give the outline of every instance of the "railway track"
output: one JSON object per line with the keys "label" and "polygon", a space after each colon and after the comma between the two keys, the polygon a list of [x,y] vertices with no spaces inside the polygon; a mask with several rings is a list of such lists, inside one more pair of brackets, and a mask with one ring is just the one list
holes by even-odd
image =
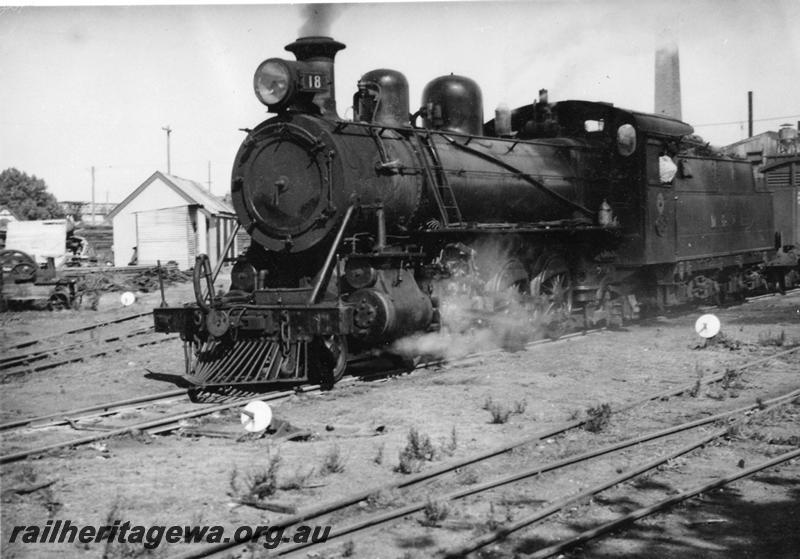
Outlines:
{"label": "railway track", "polygon": [[11,369],[45,359],[54,355],[71,351],[93,344],[106,343],[118,341],[124,338],[128,338],[153,332],[153,327],[144,327],[125,332],[121,332],[112,334],[106,334],[104,337],[77,341],[71,343],[48,346],[39,348],[33,351],[8,355],[0,358],[0,370]]}
{"label": "railway track", "polygon": [[[587,420],[576,419],[496,448],[424,471],[390,483],[366,489],[338,500],[312,507],[286,519],[270,524],[275,528],[289,528],[345,510],[374,495],[389,491],[403,490],[427,481],[433,480],[458,469],[506,454],[517,448],[552,438],[583,426]],[[680,424],[661,431],[615,444],[616,450],[642,444],[644,439],[653,440],[699,427],[730,416],[756,410],[764,406],[764,402],[758,401],[751,405],[711,417]],[[414,509],[403,508],[364,519],[355,524],[331,532],[328,540],[367,529],[422,509],[431,501],[431,494],[426,499],[409,506]],[[654,401],[666,399],[695,390],[698,383],[693,383],[652,394],[612,410],[613,415],[628,411]],[[722,381],[733,370],[740,371],[757,366],[773,359],[800,351],[800,347],[796,347],[757,359],[704,379],[701,384],[706,385]],[[546,465],[514,474],[488,484],[481,491],[523,479],[551,469],[557,469],[576,462],[574,457],[564,461]],[[230,552],[232,548],[247,545],[247,542],[228,542],[213,545],[179,554],[175,558],[186,559],[212,556]],[[799,397],[800,391],[795,391],[769,401],[766,405],[782,405]],[[462,493],[441,494],[437,499],[461,498],[475,493],[475,488],[470,488]],[[275,551],[281,555],[305,549],[307,545],[292,547],[286,546]],[[582,460],[612,452],[610,447],[584,454]],[[706,435],[684,453],[705,444],[710,435]],[[715,431],[712,438],[720,438],[728,428]]]}
{"label": "railway track", "polygon": [[[237,392],[221,396],[225,403],[201,404],[202,408],[171,414],[155,419],[137,422],[126,426],[101,430],[97,434],[36,447],[0,456],[0,464],[8,463],[60,449],[84,445],[104,439],[136,432],[145,432],[151,435],[162,434],[179,429],[185,420],[196,418],[241,406],[255,399],[273,403],[286,399],[298,393],[319,393],[322,389],[320,385],[305,385],[295,389],[263,394]],[[99,404],[74,410],[12,421],[0,425],[0,433],[14,432],[24,428],[47,427],[68,424],[74,428],[79,427],[79,422],[164,403],[191,402],[186,390],[174,390],[162,393],[125,400]],[[336,385],[346,385],[361,381],[368,381],[408,373],[408,369],[391,369],[389,370],[366,373],[358,377],[347,377]],[[416,368],[422,369],[440,362],[428,362]]]}
{"label": "railway track", "polygon": [[[183,421],[241,406],[252,400],[252,397],[233,399],[227,403],[212,405],[204,405],[199,408],[166,415],[153,419],[132,423],[128,425],[99,431],[94,434],[27,449],[0,456],[0,464],[15,462],[30,457],[61,449],[89,444],[100,440],[137,432],[144,432],[151,435],[159,434],[175,430],[181,427]],[[108,414],[99,411],[110,404],[94,407],[82,417],[65,419],[57,423],[68,423],[75,426],[79,420],[117,413],[123,409],[132,409],[138,406],[122,400],[121,407],[115,410],[110,409]],[[174,391],[145,399],[139,403],[152,405],[176,400],[176,395]],[[287,398],[296,393],[292,391],[284,391],[265,395],[259,399],[271,402]],[[31,425],[41,418],[33,418],[29,420],[22,420],[4,425],[11,425],[10,429]],[[54,416],[46,416],[45,421],[51,420]],[[318,387],[308,387],[313,389]]]}
{"label": "railway track", "polygon": [[[178,429],[184,420],[203,416],[241,406],[254,399],[272,402],[283,400],[298,392],[313,393],[321,391],[320,385],[306,385],[297,389],[264,394],[251,393],[241,397],[235,396],[241,392],[221,396],[225,402],[215,406],[208,406],[201,410],[194,410],[163,417],[157,420],[140,422],[129,426],[104,431],[98,434],[41,446],[0,456],[0,464],[13,462],[37,455],[64,448],[89,444],[102,439],[140,431],[153,435],[164,433]],[[9,432],[32,426],[53,426],[69,424],[74,428],[82,421],[116,414],[122,411],[139,409],[175,399],[187,391],[175,390],[148,396],[99,404],[83,408],[36,417],[16,420],[0,425],[0,433]],[[463,364],[475,359],[498,353],[503,350],[496,349],[468,355],[458,360],[447,361],[443,359],[428,360],[415,366],[413,370],[423,370],[430,367]],[[359,381],[367,381],[410,373],[407,368],[392,369],[368,372],[356,377],[347,377],[336,385],[340,386]],[[529,343],[527,347],[562,341],[604,331],[597,329],[584,332],[577,332],[563,336],[557,340],[539,340]],[[108,353],[112,350],[104,350],[101,354]]]}
{"label": "railway track", "polygon": [[615,520],[586,531],[566,541],[543,548],[527,556],[531,558],[545,558],[557,555],[564,551],[620,529],[638,520],[667,509],[689,499],[710,491],[724,487],[742,479],[800,457],[800,449],[795,449],[751,467],[708,483],[700,485],[663,500],[652,505],[640,508]]}
{"label": "railway track", "polygon": [[[5,347],[6,351],[11,351],[33,346],[42,343],[43,341],[60,338],[67,336],[91,331],[111,325],[119,324],[140,318],[152,316],[152,311],[142,313],[138,313],[129,315],[115,319],[107,320],[98,323],[85,326],[50,335],[30,338],[21,342],[17,342]],[[0,359],[1,364],[9,356]]]}
{"label": "railway track", "polygon": [[137,348],[162,342],[176,337],[165,338],[154,334],[152,324],[135,323],[142,318],[145,323],[152,313],[138,313],[123,317],[65,331],[58,334],[31,339],[8,346],[6,353],[0,359],[0,382],[5,382],[10,378],[55,368],[63,365],[117,352],[132,344]]}
{"label": "railway track", "polygon": [[[134,431],[146,431],[152,434],[167,432],[176,428],[182,420],[209,414],[236,406],[256,397],[269,401],[283,399],[295,391],[287,391],[261,396],[249,395],[242,399],[222,398],[234,401],[223,403],[221,408],[209,408],[209,411],[197,410],[176,415],[174,421],[162,417],[157,425],[146,422],[109,431],[93,437],[85,437],[23,451],[0,457],[0,463],[12,462],[32,455],[44,453],[60,448],[90,443],[100,439]],[[100,404],[86,408],[15,421],[0,425],[0,432],[46,423],[53,425],[69,423],[76,425],[82,420],[92,417],[101,417],[114,414],[123,409],[138,409],[146,405],[156,405],[159,401],[182,394],[182,389],[156,395]],[[42,363],[28,364],[0,372],[0,379],[33,371],[43,370],[78,361],[119,351],[125,348],[127,339],[147,334],[152,328],[146,328],[109,336],[100,341],[108,345],[96,351],[55,359],[51,356]],[[501,348],[468,355],[449,362],[442,359],[429,360],[414,367],[420,370],[432,366],[449,365],[453,366],[502,352]],[[544,339],[527,343],[526,348],[548,343],[558,342],[606,331],[604,328],[573,332],[554,340]],[[108,325],[121,323],[145,316],[149,317],[151,313],[142,313],[69,331],[68,333],[91,331]],[[139,347],[172,340],[176,337],[160,337],[135,344]],[[88,341],[57,347],[63,351],[84,347]],[[371,376],[388,376],[409,371],[397,369],[378,373]],[[726,373],[722,373],[706,380],[703,384],[716,382],[722,379]],[[650,400],[669,397],[675,390],[666,390]],[[29,354],[33,356],[45,355],[49,352],[41,349]],[[307,386],[305,391],[317,391],[319,386]],[[764,360],[757,360],[746,367]],[[0,360],[0,370],[4,366]]]}
{"label": "railway track", "polygon": [[182,396],[187,398],[185,390],[179,389],[160,393],[85,407],[47,415],[17,420],[0,424],[0,433],[23,428],[33,428],[65,424],[115,414],[149,405],[153,405],[163,402],[170,402]]}
{"label": "railway track", "polygon": [[[733,426],[748,422],[760,415],[764,415],[790,403],[798,401],[800,390],[795,390],[782,396],[691,422],[585,454],[561,462],[570,466],[575,461],[588,459],[621,449],[659,439],[677,432],[693,430],[701,426],[723,421],[740,416],[736,421],[699,437],[671,452],[665,453],[652,460],[640,463],[620,475],[601,482],[581,491],[551,502],[534,513],[516,521],[504,524],[488,534],[447,550],[442,555],[448,559],[460,557],[506,538],[510,534],[529,527],[565,510],[569,507],[594,497],[612,488],[637,479],[644,474],[649,473],[673,460],[687,455],[729,434]],[[546,547],[532,554],[531,557],[550,557],[589,539],[585,535],[557,545]],[[782,455],[779,460],[770,460],[751,470],[748,475],[792,459],[799,453],[799,449]],[[745,476],[724,478],[702,487],[718,487]],[[614,527],[620,527],[620,522],[613,522]]]}
{"label": "railway track", "polygon": [[[433,502],[445,503],[485,493],[489,491],[546,473],[557,472],[579,463],[586,462],[651,442],[665,439],[679,433],[694,431],[701,427],[750,412],[758,413],[761,405],[753,404],[736,409],[622,441],[561,460],[535,466],[494,480],[453,492],[427,497],[412,504],[365,518],[355,523],[331,531],[326,541],[363,532],[372,528],[421,511]],[[731,427],[727,426],[698,437],[688,444],[640,465],[613,479],[548,505],[527,518],[499,527],[489,534],[442,553],[448,559],[456,559],[502,539],[515,532],[562,511],[567,507],[598,494],[611,487],[626,482],[714,441],[728,433]],[[769,411],[799,398],[800,389],[761,403],[766,406],[765,411]],[[276,555],[289,555],[314,545],[309,543],[281,547]],[[554,554],[564,549],[560,546]],[[791,459],[794,455],[789,455],[786,460]]]}
{"label": "railway track", "polygon": [[[137,348],[177,340],[178,336],[155,335],[152,325],[120,331],[105,332],[102,337],[95,336],[95,330],[105,329],[140,318],[153,316],[151,312],[145,312],[105,321],[79,328],[18,343],[8,346],[7,351],[29,348],[29,350],[12,352],[0,357],[0,382],[5,382],[10,378],[46,370],[123,350],[130,339],[149,336],[146,340],[133,345]],[[63,339],[67,336],[89,333],[91,338],[46,346],[42,342],[53,339]],[[585,331],[578,331],[562,336],[559,340],[598,331],[593,329]],[[775,296],[774,292],[748,298],[748,301],[755,301]],[[527,347],[550,340],[539,340],[527,344]],[[85,349],[102,344],[106,345],[93,350]],[[787,290],[787,294],[799,290]]]}
{"label": "railway track", "polygon": [[6,368],[0,367],[0,382],[6,382],[9,378],[38,372],[59,367],[65,365],[119,352],[131,347],[140,348],[172,341],[178,340],[180,336],[166,336],[153,332],[152,327],[121,334],[110,336],[102,340],[89,342],[82,342],[55,348],[50,352],[35,354],[31,361],[26,358],[20,358]]}

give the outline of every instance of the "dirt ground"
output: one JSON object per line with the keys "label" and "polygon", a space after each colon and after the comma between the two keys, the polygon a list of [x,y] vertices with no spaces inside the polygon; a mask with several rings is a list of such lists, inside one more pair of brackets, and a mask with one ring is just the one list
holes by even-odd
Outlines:
{"label": "dirt ground", "polygon": [[[302,510],[404,477],[400,457],[412,429],[430,440],[433,460],[410,464],[422,471],[530,436],[607,404],[614,410],[654,392],[692,383],[762,356],[772,355],[800,342],[800,294],[794,292],[714,311],[721,320],[725,342],[705,347],[692,326],[702,310],[653,318],[616,331],[578,336],[512,353],[500,352],[449,367],[433,367],[382,381],[349,383],[320,394],[298,394],[273,406],[275,417],[314,433],[308,440],[276,443],[269,440],[186,436],[124,436],[2,466],[2,557],[107,557],[166,556],[190,549],[188,544],[164,544],[151,551],[131,544],[8,543],[15,526],[45,525],[48,520],[69,519],[73,525],[105,525],[117,520],[142,525],[222,525],[230,534],[239,526],[269,525],[286,516],[235,503],[246,493],[249,480],[273,467],[279,489],[267,499]],[[564,554],[568,557],[710,557],[797,558],[800,554],[800,462],[796,459],[637,523],[631,528]],[[368,512],[410,503],[615,441],[763,400],[800,388],[800,352],[770,360],[735,377],[725,385],[702,386],[688,394],[612,415],[600,431],[576,430],[529,445],[410,490],[378,493],[352,509],[309,524],[342,527]],[[442,505],[446,512],[409,515],[362,535],[333,540],[317,551],[299,552],[298,557],[422,558],[464,543],[503,524],[526,516],[545,503],[575,492],[688,441],[684,439],[647,444],[601,462],[575,466],[566,473],[544,474],[482,495]],[[675,461],[637,483],[621,486],[557,515],[550,522],[517,532],[479,553],[486,557],[508,557],[531,552],[623,513],[793,449],[800,445],[800,405],[794,402],[737,433]],[[126,351],[12,379],[2,387],[0,422],[173,389],[173,385],[145,377],[147,371],[181,374],[184,354],[178,341]],[[0,314],[0,344],[6,344],[148,309],[158,303],[158,294],[143,294],[132,307],[123,308],[114,294],[104,296],[97,311],[20,312]],[[240,434],[238,411],[218,414],[203,422],[206,427]],[[191,298],[189,285],[170,288],[166,299],[175,304]],[[20,495],[8,489],[53,481],[47,488]],[[123,424],[137,413],[107,419],[107,425]],[[13,439],[6,439],[2,455],[17,449]],[[249,551],[255,557],[267,552],[257,546]],[[491,409],[496,410],[503,422],[493,423]]]}

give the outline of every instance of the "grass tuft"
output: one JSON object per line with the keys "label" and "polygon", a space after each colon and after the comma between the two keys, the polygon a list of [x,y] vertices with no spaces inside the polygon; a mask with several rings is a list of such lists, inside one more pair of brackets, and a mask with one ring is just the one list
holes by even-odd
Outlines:
{"label": "grass tuft", "polygon": [[420,522],[423,526],[434,527],[440,526],[442,521],[444,521],[449,515],[450,509],[447,503],[443,501],[433,501],[429,499],[423,509],[424,517]]}
{"label": "grass tuft", "polygon": [[770,346],[779,347],[783,347],[786,343],[786,336],[785,332],[782,328],[779,334],[773,334],[771,330],[769,330],[765,333],[759,333],[759,345],[767,347]]}
{"label": "grass tuft", "polygon": [[594,407],[592,407],[587,410],[587,419],[584,425],[584,429],[590,432],[595,433],[602,431],[609,424],[612,411],[610,405],[606,403],[604,403]]}
{"label": "grass tuft", "polygon": [[407,474],[414,473],[420,470],[423,462],[428,461],[433,461],[436,455],[436,452],[432,444],[429,436],[420,434],[413,426],[409,431],[407,438],[407,445],[399,452],[399,463],[395,471]]}
{"label": "grass tuft", "polygon": [[334,445],[325,456],[322,464],[321,473],[325,475],[336,473],[340,473],[345,471],[345,460],[338,445]]}

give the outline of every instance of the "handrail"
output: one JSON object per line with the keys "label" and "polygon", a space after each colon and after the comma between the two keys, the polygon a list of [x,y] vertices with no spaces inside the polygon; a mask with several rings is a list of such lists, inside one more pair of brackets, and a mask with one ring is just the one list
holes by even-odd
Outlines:
{"label": "handrail", "polygon": [[352,205],[347,208],[341,224],[334,239],[322,268],[318,279],[314,286],[309,300],[309,304],[314,304],[319,303],[320,295],[330,279],[331,272],[337,249],[341,243],[345,230],[349,224],[351,218],[355,209],[355,205]]}
{"label": "handrail", "polygon": [[546,186],[545,184],[537,180],[530,175],[496,157],[459,143],[452,138],[445,135],[442,135],[450,144],[475,156],[495,164],[513,173],[544,192],[562,202],[578,210],[588,216],[594,219],[597,213],[565,197]]}

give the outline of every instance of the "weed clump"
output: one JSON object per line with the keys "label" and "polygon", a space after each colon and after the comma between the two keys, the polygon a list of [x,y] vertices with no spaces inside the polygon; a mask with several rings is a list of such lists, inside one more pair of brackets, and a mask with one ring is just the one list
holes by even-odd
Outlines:
{"label": "weed clump", "polygon": [[345,469],[345,460],[342,455],[339,446],[335,444],[328,452],[325,456],[322,464],[321,473],[324,475],[343,472]]}
{"label": "weed clump", "polygon": [[[150,546],[144,543],[132,543],[128,541],[120,539],[108,538],[105,543],[101,557],[104,559],[124,559],[150,557],[164,557],[164,549]],[[120,501],[119,497],[116,498],[106,516],[105,523],[106,526],[118,525],[125,516],[122,510],[123,506]],[[90,550],[89,544],[85,544],[84,550]]]}
{"label": "weed clump", "polygon": [[493,404],[489,411],[491,415],[491,424],[503,424],[507,422],[513,410],[508,409],[503,406],[499,404]]}
{"label": "weed clump", "polygon": [[442,501],[433,501],[429,499],[423,510],[424,518],[419,521],[423,526],[434,527],[440,526],[442,521],[443,521],[449,516],[450,510],[446,502]]}
{"label": "weed clump", "polygon": [[503,424],[507,422],[512,414],[524,414],[527,408],[527,400],[515,401],[513,408],[509,408],[499,403],[494,402],[491,397],[488,397],[484,404],[483,409],[489,411],[491,415],[490,423],[495,424]]}
{"label": "weed clump", "polygon": [[241,501],[258,501],[274,495],[278,488],[277,481],[277,476],[281,463],[281,459],[280,455],[268,456],[268,462],[266,467],[247,474],[241,482],[238,469],[235,466],[229,477],[229,496],[237,499]]}
{"label": "weed clump", "polygon": [[695,383],[692,387],[687,393],[690,397],[695,398],[699,395],[702,385],[703,372],[698,365],[695,365],[695,372],[697,377]]}
{"label": "weed clump", "polygon": [[766,347],[772,346],[777,347],[783,347],[786,343],[786,338],[785,331],[782,329],[779,334],[773,334],[771,330],[769,330],[765,333],[759,333],[759,345]]}
{"label": "weed clump", "polygon": [[354,540],[349,540],[343,544],[341,555],[343,557],[354,557],[356,548]]}
{"label": "weed clump", "polygon": [[612,411],[610,405],[606,403],[604,403],[594,407],[592,407],[587,410],[587,419],[584,425],[584,429],[590,432],[595,433],[602,431],[609,423]]}
{"label": "weed clump", "polygon": [[454,453],[458,446],[457,432],[455,426],[453,426],[450,435],[449,439],[444,440],[441,442],[440,449],[441,454],[445,455],[450,456]]}
{"label": "weed clump", "polygon": [[420,470],[423,462],[428,461],[433,461],[436,455],[436,451],[432,444],[429,436],[420,434],[413,426],[409,431],[407,438],[407,445],[399,452],[399,463],[395,471],[407,474],[415,473]]}
{"label": "weed clump", "polygon": [[720,385],[723,390],[734,389],[739,389],[744,388],[741,382],[742,371],[734,369],[726,369],[722,379]]}

